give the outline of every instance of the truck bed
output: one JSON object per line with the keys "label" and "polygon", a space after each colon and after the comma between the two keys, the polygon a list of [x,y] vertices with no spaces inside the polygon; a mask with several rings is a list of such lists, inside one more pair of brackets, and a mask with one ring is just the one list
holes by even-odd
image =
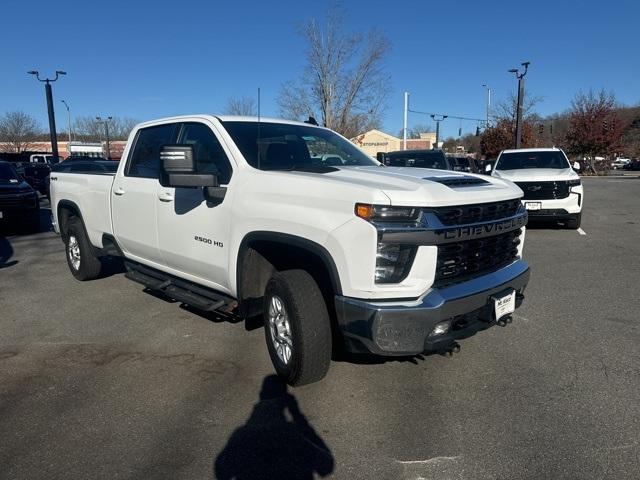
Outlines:
{"label": "truck bed", "polygon": [[57,214],[60,201],[75,204],[82,216],[91,243],[96,246],[102,246],[102,237],[104,233],[113,234],[110,207],[110,195],[115,173],[99,172],[89,173],[51,172],[51,200],[54,228],[59,233]]}

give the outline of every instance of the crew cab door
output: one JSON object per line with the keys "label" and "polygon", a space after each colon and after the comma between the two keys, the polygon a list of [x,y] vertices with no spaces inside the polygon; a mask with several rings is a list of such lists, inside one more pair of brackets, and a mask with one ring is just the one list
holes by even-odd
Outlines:
{"label": "crew cab door", "polygon": [[152,126],[140,129],[129,152],[126,166],[118,172],[114,180],[111,193],[112,219],[114,234],[119,245],[130,258],[145,263],[162,264],[162,258],[158,249],[157,226],[157,213],[160,161],[160,150],[163,145],[174,143],[179,123]]}
{"label": "crew cab door", "polygon": [[187,188],[159,187],[157,209],[158,227],[158,246],[164,262],[176,275],[193,277],[191,279],[223,291],[229,291],[228,269],[231,208],[230,207],[233,190],[230,156],[221,143],[215,131],[215,126],[203,120],[182,123],[177,140],[178,144],[192,145],[198,173],[216,173],[220,184],[228,189],[222,202],[207,202],[203,195],[203,188]]}

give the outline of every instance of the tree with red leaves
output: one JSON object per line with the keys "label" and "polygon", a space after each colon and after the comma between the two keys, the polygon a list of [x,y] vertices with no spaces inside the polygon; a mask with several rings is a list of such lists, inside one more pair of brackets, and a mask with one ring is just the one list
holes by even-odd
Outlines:
{"label": "tree with red leaves", "polygon": [[617,113],[615,98],[613,94],[602,90],[597,94],[590,90],[587,94],[580,92],[573,99],[570,114],[570,124],[565,139],[568,153],[583,156],[592,159],[597,155],[610,155],[621,149],[624,126]]}

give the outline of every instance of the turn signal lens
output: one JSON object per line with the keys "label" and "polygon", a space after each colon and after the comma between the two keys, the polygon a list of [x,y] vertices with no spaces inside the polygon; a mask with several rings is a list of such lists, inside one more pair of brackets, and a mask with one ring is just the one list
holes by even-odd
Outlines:
{"label": "turn signal lens", "polygon": [[355,215],[368,221],[391,222],[406,222],[408,223],[417,221],[420,215],[420,209],[413,207],[400,207],[381,205],[376,205],[357,203],[355,206]]}
{"label": "turn signal lens", "polygon": [[368,221],[372,218],[374,213],[374,209],[373,205],[357,203],[355,206],[355,215]]}

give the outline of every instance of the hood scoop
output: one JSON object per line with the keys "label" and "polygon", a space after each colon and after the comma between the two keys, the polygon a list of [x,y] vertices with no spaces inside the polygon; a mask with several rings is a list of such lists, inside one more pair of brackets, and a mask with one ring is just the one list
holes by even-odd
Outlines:
{"label": "hood scoop", "polygon": [[479,178],[467,176],[453,176],[449,177],[425,177],[422,179],[442,184],[451,188],[458,188],[470,186],[485,185],[490,185],[490,183],[485,180]]}

